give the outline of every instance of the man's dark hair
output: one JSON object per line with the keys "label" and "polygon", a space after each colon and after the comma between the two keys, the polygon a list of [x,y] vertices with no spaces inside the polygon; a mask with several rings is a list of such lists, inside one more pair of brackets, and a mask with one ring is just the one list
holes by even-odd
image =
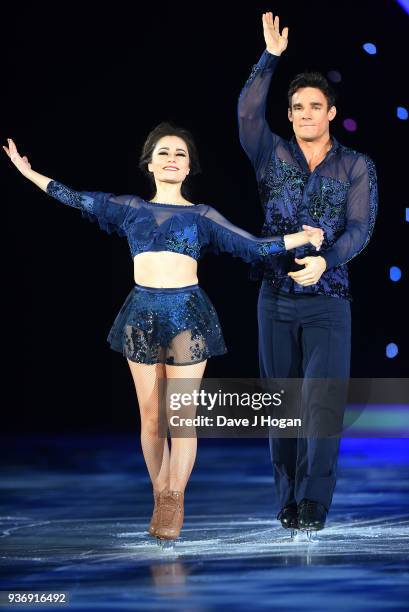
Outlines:
{"label": "man's dark hair", "polygon": [[292,106],[292,97],[295,92],[301,88],[308,87],[318,88],[325,96],[327,98],[328,110],[335,105],[336,99],[336,94],[329,84],[326,78],[320,72],[302,72],[304,73],[297,74],[290,84],[288,92],[288,105],[291,110]]}
{"label": "man's dark hair", "polygon": [[152,160],[153,151],[158,141],[165,136],[176,136],[182,139],[186,144],[189,153],[190,171],[183,183],[181,189],[182,196],[186,198],[190,198],[190,191],[189,187],[190,181],[190,177],[198,174],[201,170],[197,149],[192,135],[190,131],[175,125],[169,122],[162,122],[155,127],[148,135],[143,146],[139,161],[139,167],[142,171],[149,179],[154,193],[152,197],[156,194],[156,190],[154,176],[148,169],[148,165]]}

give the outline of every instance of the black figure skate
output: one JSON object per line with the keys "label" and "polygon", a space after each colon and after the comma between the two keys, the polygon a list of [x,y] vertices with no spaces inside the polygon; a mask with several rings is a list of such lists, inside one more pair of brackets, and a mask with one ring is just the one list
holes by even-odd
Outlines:
{"label": "black figure skate", "polygon": [[278,514],[277,519],[281,521],[283,528],[290,530],[290,534],[291,538],[294,538],[299,528],[298,511],[296,504],[291,504],[282,508]]}
{"label": "black figure skate", "polygon": [[299,528],[301,531],[306,533],[308,540],[312,540],[312,533],[323,529],[325,525],[327,513],[325,506],[318,502],[307,499],[303,499],[298,506],[298,516]]}

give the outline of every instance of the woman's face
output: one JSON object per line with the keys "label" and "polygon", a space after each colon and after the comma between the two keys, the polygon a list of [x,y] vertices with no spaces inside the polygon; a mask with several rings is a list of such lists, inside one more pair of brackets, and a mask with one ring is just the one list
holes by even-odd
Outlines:
{"label": "woman's face", "polygon": [[189,173],[190,164],[188,149],[185,141],[177,136],[164,136],[157,142],[152,154],[152,159],[148,166],[148,170],[154,174],[155,181],[159,181],[171,183],[182,183]]}

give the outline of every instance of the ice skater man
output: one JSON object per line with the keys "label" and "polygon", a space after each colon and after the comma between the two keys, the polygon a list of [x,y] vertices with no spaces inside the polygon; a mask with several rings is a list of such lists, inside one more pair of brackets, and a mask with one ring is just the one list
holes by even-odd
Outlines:
{"label": "ice skater man", "polygon": [[[239,97],[238,112],[240,141],[254,168],[265,217],[263,235],[278,235],[297,231],[303,223],[324,228],[325,236],[319,255],[309,247],[297,248],[295,254],[284,254],[273,258],[260,269],[253,269],[252,277],[262,279],[258,303],[260,377],[291,378],[314,379],[348,379],[350,374],[351,314],[347,263],[364,249],[372,235],[377,209],[377,181],[374,163],[368,156],[341,145],[328,130],[337,112],[333,92],[324,76],[315,72],[305,72],[293,78],[288,91],[288,118],[295,133],[289,142],[271,131],[265,117],[266,100],[272,76],[288,43],[288,27],[280,31],[278,17],[266,12],[262,17],[266,49],[253,69]],[[336,483],[336,472],[340,437],[317,437],[279,438],[270,436],[270,448],[279,509],[278,518],[284,527],[293,529],[318,530],[324,527]]]}

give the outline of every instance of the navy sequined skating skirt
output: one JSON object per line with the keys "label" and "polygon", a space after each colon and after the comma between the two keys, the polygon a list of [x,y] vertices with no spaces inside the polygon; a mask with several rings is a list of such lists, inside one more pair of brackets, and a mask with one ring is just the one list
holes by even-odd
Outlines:
{"label": "navy sequined skating skirt", "polygon": [[227,352],[218,316],[207,295],[197,284],[178,288],[159,288],[147,287],[136,284],[128,295],[112,326],[107,338],[111,349],[120,352],[131,361],[147,364],[160,363],[174,365],[187,365],[200,362],[212,356],[223,354]]}

